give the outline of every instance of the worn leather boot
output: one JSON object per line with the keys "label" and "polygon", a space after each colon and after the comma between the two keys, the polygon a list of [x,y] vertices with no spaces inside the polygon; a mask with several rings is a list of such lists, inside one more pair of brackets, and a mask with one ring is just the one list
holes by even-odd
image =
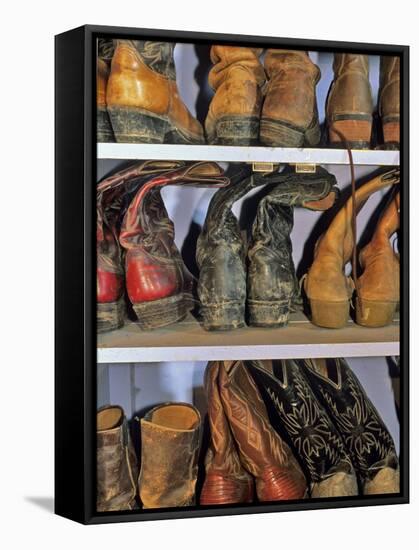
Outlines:
{"label": "worn leather boot", "polygon": [[259,127],[262,102],[262,87],[265,82],[265,72],[259,60],[262,49],[242,47],[214,45],[211,49],[211,60],[214,65],[209,74],[209,83],[216,93],[211,102],[205,124],[207,139],[209,143],[228,145],[250,145],[257,142],[259,135]]}
{"label": "worn leather boot", "polygon": [[359,381],[344,359],[309,360],[297,361],[308,377],[312,388],[328,412],[343,439],[352,461],[359,475],[364,494],[373,494],[400,493],[399,476],[399,463],[393,440],[376,409],[369,399]]}
{"label": "worn leather boot", "polygon": [[327,99],[326,113],[329,130],[329,139],[332,145],[339,145],[344,139],[350,147],[358,149],[369,148],[371,137],[373,105],[371,86],[369,80],[369,65],[368,56],[352,54],[335,54],[333,67],[334,77]]}
{"label": "worn leather boot", "polygon": [[256,386],[243,363],[239,360],[229,362],[220,362],[218,383],[223,408],[238,448],[241,464],[255,477],[256,493],[259,501],[273,501],[301,499],[305,497],[307,488],[307,481],[301,469],[288,446],[271,426],[265,406]]}
{"label": "worn leather boot", "polygon": [[135,509],[136,501],[138,469],[136,457],[129,433],[128,425],[121,406],[107,406],[98,410],[97,415],[97,502],[96,507],[98,512],[106,512]]}
{"label": "worn leather boot", "polygon": [[173,55],[174,43],[131,40],[118,40],[112,63],[107,89],[106,100],[115,136],[118,142],[150,143],[174,143],[187,144],[204,143],[203,131],[201,125],[190,113],[180,97],[176,82],[176,75]]}
{"label": "worn leather boot", "polygon": [[266,176],[254,176],[275,187],[259,203],[252,231],[252,237],[248,251],[247,296],[248,315],[250,325],[264,327],[278,327],[287,325],[293,301],[297,298],[299,292],[292,255],[292,246],[290,234],[293,227],[294,207],[299,206],[314,210],[326,210],[334,204],[337,191],[335,177],[319,166],[315,174],[297,174],[291,170]]}
{"label": "worn leather boot", "polygon": [[210,442],[205,461],[206,474],[200,497],[200,505],[217,505],[253,502],[254,484],[253,477],[244,469],[240,461],[239,452],[224,411],[220,395],[218,382],[220,362],[210,362],[206,369],[204,383],[207,396],[209,426],[210,430]]}
{"label": "worn leather boot", "polygon": [[318,117],[316,94],[316,85],[320,78],[320,70],[310,59],[307,52],[275,49],[268,49],[263,63],[269,80],[267,86],[261,119],[260,134],[260,141],[267,146],[288,147],[316,146],[320,140],[320,129]]}
{"label": "worn leather boot", "polygon": [[355,244],[351,225],[353,202],[356,213],[360,210],[367,200],[374,192],[399,182],[399,171],[395,169],[377,176],[355,191],[354,198],[350,197],[346,203],[336,215],[329,227],[316,244],[313,263],[305,277],[304,288],[310,304],[312,322],[319,326],[329,328],[340,328],[346,325],[349,315],[350,300],[354,289],[354,284],[351,278],[346,276],[344,270],[346,265],[350,260]]}
{"label": "worn leather boot", "polygon": [[97,142],[114,142],[115,140],[107,109],[106,96],[106,91],[110,68],[111,63],[114,51],[113,40],[111,39],[98,39],[97,68],[96,94],[97,100]]}
{"label": "worn leather boot", "polygon": [[398,149],[400,141],[400,57],[381,56],[380,63],[380,80],[379,103],[379,110],[383,131],[384,142],[387,148],[393,148]]}
{"label": "worn leather boot", "polygon": [[141,468],[138,482],[140,498],[144,508],[156,508],[177,507],[193,505],[195,501],[195,488],[197,477],[201,421],[199,411],[194,407],[186,403],[167,403],[156,407],[149,412],[140,420],[141,430]]}
{"label": "worn leather boot", "polygon": [[280,435],[291,444],[292,448],[311,483],[311,498],[358,495],[357,480],[352,463],[346,451],[342,440],[331,420],[311,389],[307,380],[298,364],[293,360],[277,360],[273,361],[247,361],[246,364],[256,383],[268,408],[273,425]]}
{"label": "worn leather boot", "polygon": [[379,221],[370,243],[362,249],[359,256],[360,264],[363,269],[363,273],[358,279],[356,305],[356,322],[362,326],[378,327],[391,324],[399,301],[400,291],[400,265],[399,256],[394,250],[389,238],[399,229],[399,216],[400,200],[399,193],[397,193],[384,212]]}

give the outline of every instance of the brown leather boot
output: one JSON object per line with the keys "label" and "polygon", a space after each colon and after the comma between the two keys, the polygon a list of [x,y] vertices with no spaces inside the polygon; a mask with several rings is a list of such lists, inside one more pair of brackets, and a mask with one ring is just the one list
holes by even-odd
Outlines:
{"label": "brown leather boot", "polygon": [[400,198],[398,192],[383,214],[378,223],[372,239],[368,245],[361,250],[359,258],[361,266],[364,270],[362,274],[358,279],[356,306],[356,322],[362,326],[378,327],[391,324],[399,300],[400,268],[399,256],[394,251],[389,238],[399,229],[399,216]]}
{"label": "brown leather boot", "polygon": [[334,73],[334,78],[328,95],[326,111],[329,133],[329,139],[332,145],[339,145],[344,137],[350,147],[360,149],[370,147],[373,105],[371,86],[369,80],[369,65],[368,56],[351,54],[335,54],[333,67]]}
{"label": "brown leather boot", "polygon": [[114,142],[115,140],[107,109],[106,98],[106,90],[110,69],[110,65],[114,51],[113,40],[103,39],[98,39],[97,70],[97,88],[96,92],[97,102],[97,142]]}
{"label": "brown leather boot", "polygon": [[202,126],[190,113],[180,97],[176,82],[176,75],[173,57],[174,43],[128,40],[118,40],[108,82],[106,99],[114,133],[118,142],[150,143],[178,143],[185,144],[204,143]]}
{"label": "brown leather boot", "polygon": [[197,464],[199,447],[201,421],[199,411],[188,403],[167,403],[156,407],[149,412],[141,420],[141,467],[139,479],[139,492],[144,508],[156,508],[177,507],[193,505],[195,500],[195,488],[198,468]]}
{"label": "brown leather boot", "polygon": [[260,114],[262,103],[262,93],[261,88],[265,81],[265,73],[259,59],[262,49],[253,48],[213,45],[211,49],[211,60],[214,65],[209,74],[209,83],[216,92],[211,102],[205,124],[207,139],[209,143],[228,145],[250,145],[257,142],[259,135]]}
{"label": "brown leather boot", "polygon": [[287,50],[269,49],[266,54],[264,65],[269,80],[262,112],[260,131],[260,139],[263,144],[270,146],[290,147],[315,146],[320,142],[320,130],[318,116],[316,96],[316,85],[320,78],[320,70],[310,59],[307,52]]}
{"label": "brown leather boot", "polygon": [[98,410],[97,415],[97,512],[106,512],[132,509],[136,507],[136,482],[138,474],[137,461],[129,433],[127,422],[121,407],[117,406],[107,406]]}
{"label": "brown leather boot", "polygon": [[400,140],[400,57],[381,56],[380,63],[380,81],[379,104],[379,112],[381,119],[383,131],[384,142],[387,148],[398,148]]}

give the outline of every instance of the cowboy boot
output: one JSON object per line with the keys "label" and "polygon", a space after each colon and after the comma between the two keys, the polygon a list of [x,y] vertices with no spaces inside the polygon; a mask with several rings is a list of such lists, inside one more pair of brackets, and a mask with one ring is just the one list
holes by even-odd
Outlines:
{"label": "cowboy boot", "polygon": [[195,503],[195,490],[198,468],[198,458],[201,422],[200,415],[196,408],[186,403],[167,403],[154,408],[141,419],[141,466],[139,478],[139,494],[144,508],[159,508],[189,506]]}
{"label": "cowboy boot", "polygon": [[260,141],[267,146],[288,147],[316,146],[320,140],[320,129],[318,117],[316,94],[316,85],[320,78],[320,70],[310,59],[307,52],[287,50],[269,49],[266,54],[264,62],[265,69],[269,80],[267,86],[261,119],[260,132]]}
{"label": "cowboy boot", "polygon": [[339,145],[344,139],[351,148],[361,149],[370,147],[372,123],[373,104],[371,86],[369,80],[369,65],[368,56],[351,54],[335,54],[333,63],[334,77],[327,99],[326,114],[329,131],[329,139],[332,145]]}
{"label": "cowboy boot", "polygon": [[209,74],[209,83],[216,93],[211,101],[205,124],[207,139],[209,143],[228,145],[250,145],[257,142],[259,135],[259,126],[262,101],[262,93],[261,89],[265,81],[265,73],[259,59],[262,49],[254,48],[214,45],[211,49],[211,59],[213,66]]}
{"label": "cowboy boot", "polygon": [[380,80],[379,103],[379,113],[381,120],[383,131],[384,142],[387,148],[399,148],[400,138],[400,57],[381,56],[380,61]]}
{"label": "cowboy boot", "polygon": [[278,360],[276,361],[248,361],[246,364],[256,383],[268,408],[273,425],[283,438],[288,441],[311,483],[311,497],[349,496],[358,494],[356,475],[341,438],[330,418],[315,396],[300,368],[294,360]]}
{"label": "cowboy boot", "polygon": [[304,280],[304,289],[310,304],[312,322],[319,326],[329,328],[340,328],[346,325],[349,315],[350,300],[354,289],[353,281],[345,275],[344,270],[351,257],[352,252],[355,245],[351,223],[354,203],[355,212],[358,213],[372,193],[399,182],[399,171],[395,169],[375,177],[357,190],[336,215],[327,230],[316,243],[313,262]]}
{"label": "cowboy boot", "polygon": [[188,271],[174,242],[174,228],[161,199],[160,188],[168,184],[185,185],[205,185],[216,186],[225,185],[229,182],[217,164],[201,162],[150,179],[139,189],[129,206],[123,219],[119,239],[120,243],[126,252],[125,257],[126,287],[128,296],[141,328],[152,329],[164,326],[182,320],[193,306],[191,288],[193,277]]}
{"label": "cowboy boot", "polygon": [[114,52],[113,39],[98,39],[97,70],[96,92],[97,102],[97,142],[114,142],[115,140],[107,109],[106,98],[106,89],[110,70],[110,66]]}
{"label": "cowboy boot", "polygon": [[360,264],[364,271],[358,279],[356,305],[356,322],[362,326],[378,327],[391,324],[399,301],[400,291],[400,266],[399,255],[394,252],[390,238],[399,228],[399,193],[397,193],[380,218],[370,243],[362,249],[359,256]]}
{"label": "cowboy boot", "polygon": [[200,505],[213,505],[253,502],[254,482],[252,476],[245,470],[241,464],[237,448],[227,419],[222,404],[218,384],[220,362],[210,362],[206,369],[204,383],[207,396],[209,425],[210,429],[210,442],[205,461],[206,474],[200,497]]}
{"label": "cowboy boot", "polygon": [[399,478],[399,464],[393,440],[376,409],[366,394],[361,384],[344,359],[310,360],[298,361],[309,379],[312,388],[328,412],[343,439],[352,461],[359,474],[364,494],[400,493]]}
{"label": "cowboy boot", "polygon": [[131,40],[118,40],[112,62],[111,71],[108,82],[106,98],[109,114],[117,142],[150,143],[174,143],[187,144],[204,143],[202,126],[190,113],[180,97],[176,82],[176,74],[173,55],[174,43]]}
{"label": "cowboy boot", "polygon": [[125,510],[133,510],[136,506],[136,480],[138,475],[137,466],[137,461],[129,433],[127,421],[120,406],[107,406],[98,410],[97,415],[97,501],[96,508],[98,512],[107,512]]}
{"label": "cowboy boot", "polygon": [[219,371],[218,384],[223,408],[238,448],[241,462],[248,472],[254,476],[258,501],[272,501],[301,499],[305,497],[307,488],[306,478],[288,446],[275,431],[270,424],[266,409],[255,384],[242,361],[219,362]]}
{"label": "cowboy boot", "polygon": [[299,292],[292,255],[292,247],[290,235],[293,226],[294,206],[300,206],[314,210],[324,210],[332,206],[336,198],[335,177],[319,166],[315,174],[296,174],[291,171],[255,177],[265,180],[267,184],[276,185],[259,203],[256,218],[253,224],[252,237],[248,252],[247,295],[247,302],[250,325],[264,327],[278,327],[287,325],[292,303],[298,298]]}

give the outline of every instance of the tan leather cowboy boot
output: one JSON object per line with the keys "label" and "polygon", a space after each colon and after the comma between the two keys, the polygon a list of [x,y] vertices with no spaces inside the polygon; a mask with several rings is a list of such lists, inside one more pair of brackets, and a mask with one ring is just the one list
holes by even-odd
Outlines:
{"label": "tan leather cowboy boot", "polygon": [[97,142],[114,142],[115,140],[107,109],[106,98],[106,90],[110,69],[110,64],[114,53],[113,40],[103,39],[98,39],[97,70],[97,83],[96,87],[97,107]]}
{"label": "tan leather cowboy boot", "polygon": [[188,403],[167,403],[156,407],[147,413],[140,421],[141,429],[141,468],[138,482],[140,498],[145,508],[158,508],[187,506],[194,504],[198,465],[197,466],[201,424],[200,415],[197,409]]}
{"label": "tan leather cowboy boot", "polygon": [[289,50],[269,49],[266,54],[264,64],[267,75],[269,79],[262,111],[260,131],[260,139],[263,144],[270,146],[293,147],[314,146],[320,142],[320,130],[318,116],[316,96],[316,85],[320,78],[320,70],[310,59],[307,52]]}
{"label": "tan leather cowboy boot", "polygon": [[[334,77],[328,96],[326,110],[327,121],[329,129],[329,141],[336,146],[342,142],[342,135],[351,148],[366,148],[370,146],[373,106],[371,86],[369,80],[369,65],[368,56],[351,54],[335,54],[333,67]],[[333,132],[334,128],[338,131]]]}
{"label": "tan leather cowboy boot", "polygon": [[162,142],[187,144],[204,143],[202,126],[190,113],[180,97],[176,82],[176,75],[173,57],[174,43],[128,40],[118,40],[108,82],[106,99],[114,133],[118,142],[150,143],[162,143]]}
{"label": "tan leather cowboy boot", "polygon": [[327,230],[315,245],[314,260],[304,280],[304,288],[310,304],[312,322],[319,326],[329,328],[341,328],[346,324],[349,316],[350,301],[354,288],[353,280],[345,275],[344,270],[351,257],[355,243],[351,225],[353,209],[353,204],[356,212],[360,210],[370,196],[374,192],[399,182],[399,170],[392,170],[370,180],[355,192],[354,197],[350,197],[346,203],[337,214]]}
{"label": "tan leather cowboy boot", "polygon": [[384,142],[387,148],[398,148],[400,140],[400,57],[381,56],[380,63],[380,80],[379,103],[379,112],[382,124]]}
{"label": "tan leather cowboy boot", "polygon": [[361,266],[364,270],[362,274],[358,279],[356,306],[356,322],[361,325],[375,327],[384,326],[391,323],[399,300],[400,290],[400,263],[398,255],[394,251],[389,238],[399,229],[399,218],[400,198],[398,192],[383,214],[378,223],[372,239],[369,244],[362,249],[359,257]]}
{"label": "tan leather cowboy boot", "polygon": [[265,73],[259,59],[262,49],[254,48],[214,45],[211,49],[211,60],[214,65],[209,74],[209,84],[215,90],[215,94],[211,102],[205,124],[207,139],[209,143],[228,145],[250,145],[257,142],[259,135],[260,114],[262,103],[262,93],[261,89],[265,81]]}
{"label": "tan leather cowboy boot", "polygon": [[97,415],[97,512],[103,512],[129,510],[136,507],[136,482],[138,474],[137,461],[129,433],[127,422],[121,407],[117,406],[107,406],[98,410]]}

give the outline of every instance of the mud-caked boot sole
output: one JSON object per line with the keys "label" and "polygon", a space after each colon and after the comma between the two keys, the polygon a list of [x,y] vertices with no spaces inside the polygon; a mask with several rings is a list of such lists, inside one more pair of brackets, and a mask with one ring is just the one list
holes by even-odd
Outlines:
{"label": "mud-caked boot sole", "polygon": [[115,142],[115,137],[112,128],[108,113],[106,107],[97,107],[97,142]]}
{"label": "mud-caked boot sole", "polygon": [[157,300],[146,302],[132,304],[132,307],[137,317],[137,324],[144,330],[152,330],[176,323],[184,319],[188,313],[189,301],[182,293],[177,295],[171,296]]}
{"label": "mud-caked boot sole", "polygon": [[313,147],[319,144],[321,136],[320,127],[317,120],[312,123],[308,129],[301,129],[285,121],[262,117],[260,127],[260,140],[262,144],[272,147],[302,147],[304,146]]}
{"label": "mud-caked boot sole", "polygon": [[258,116],[236,116],[230,115],[218,118],[215,122],[207,126],[207,139],[208,143],[217,145],[240,146],[246,146],[258,144],[260,120]]}
{"label": "mud-caked boot sole", "polygon": [[126,307],[125,306],[125,301],[122,296],[118,301],[106,303],[97,303],[97,332],[102,333],[120,328],[124,323]]}
{"label": "mud-caked boot sole", "polygon": [[274,328],[284,327],[288,324],[290,311],[290,301],[280,302],[257,301],[253,300],[248,300],[248,304],[249,325],[257,327]]}
{"label": "mud-caked boot sole", "polygon": [[205,330],[212,331],[224,331],[233,330],[245,326],[245,305],[242,303],[229,303],[227,304],[216,304],[201,306],[200,311],[202,319],[202,324]]}

